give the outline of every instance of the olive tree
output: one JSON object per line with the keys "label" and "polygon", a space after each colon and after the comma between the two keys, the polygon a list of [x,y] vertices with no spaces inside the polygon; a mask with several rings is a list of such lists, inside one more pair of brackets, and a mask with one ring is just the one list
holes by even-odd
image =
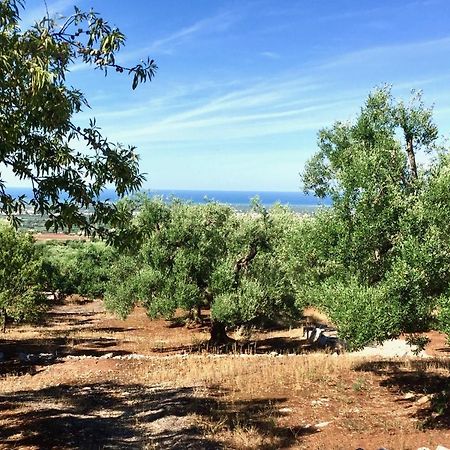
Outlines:
{"label": "olive tree", "polygon": [[[125,317],[130,313],[136,304],[142,304],[147,310],[150,317],[162,316],[167,317],[173,316],[177,308],[190,312],[192,318],[199,320],[201,316],[201,309],[210,306],[212,301],[211,278],[218,263],[225,255],[227,247],[227,239],[229,232],[228,220],[232,212],[229,207],[213,203],[202,205],[187,204],[174,199],[170,205],[160,200],[143,199],[139,206],[139,213],[131,227],[134,228],[134,238],[130,241],[141,246],[138,255],[134,258],[125,254],[113,268],[113,276],[105,298],[106,306]],[[129,230],[118,233],[123,236],[131,231]]]}
{"label": "olive tree", "polygon": [[225,342],[229,340],[225,330],[227,326],[261,324],[265,321],[294,314],[294,298],[292,289],[285,272],[278,244],[282,238],[278,232],[280,220],[277,225],[268,212],[259,206],[250,214],[237,214],[228,206],[212,202],[202,205],[187,204],[177,200],[168,205],[160,200],[147,200],[138,207],[140,211],[129,228],[118,233],[124,235],[134,232],[136,245],[132,254],[124,254],[113,267],[111,280],[105,298],[107,307],[125,318],[138,303],[146,308],[150,317],[162,316],[171,318],[178,308],[191,312],[192,319],[201,319],[202,308],[210,311],[211,331],[211,340],[215,342]]}
{"label": "olive tree", "polygon": [[[105,186],[113,186],[118,196],[139,190],[144,179],[138,168],[138,157],[134,147],[111,142],[102,135],[94,119],[85,127],[76,123],[76,114],[89,105],[82,92],[66,84],[66,75],[74,62],[84,63],[106,73],[110,70],[132,74],[132,89],[140,83],[153,78],[157,67],[152,59],[128,68],[116,63],[116,57],[125,40],[124,34],[117,28],[112,28],[96,11],[84,12],[75,7],[73,14],[60,20],[45,17],[26,31],[21,28],[20,12],[23,7],[21,0],[0,0],[0,170],[6,167],[18,178],[29,181],[33,188],[33,197],[28,201],[24,196],[12,197],[0,176],[0,213],[6,214],[17,225],[15,214],[30,206],[35,213],[48,215],[47,228],[77,227],[88,233],[105,232],[104,224],[110,222],[116,213],[114,205],[102,201],[98,198]],[[93,210],[91,215],[82,214],[85,207]]]}
{"label": "olive tree", "polygon": [[46,297],[42,294],[41,275],[42,263],[31,235],[17,232],[10,226],[0,221],[0,316],[2,329],[5,331],[8,317],[17,320],[36,320],[46,307]]}
{"label": "olive tree", "polygon": [[255,200],[250,213],[232,216],[233,226],[227,241],[227,253],[218,265],[213,275],[211,289],[215,298],[211,306],[211,316],[220,325],[213,330],[219,337],[224,335],[224,326],[252,326],[263,327],[281,320],[285,324],[299,317],[299,311],[295,305],[295,291],[288,273],[290,255],[286,253],[287,242],[290,238],[292,229],[297,221],[295,214],[284,208],[278,206],[268,211]]}
{"label": "olive tree", "polygon": [[[432,321],[438,292],[445,286],[446,273],[435,281],[439,266],[447,252],[429,216],[436,206],[426,198],[434,179],[430,170],[416,162],[417,152],[424,151],[430,154],[436,153],[438,132],[432,120],[432,110],[424,106],[420,94],[414,94],[409,104],[395,101],[389,88],[385,87],[371,93],[354,123],[337,123],[319,133],[319,150],[308,163],[302,177],[306,191],[321,197],[329,196],[334,204],[328,213],[306,224],[302,234],[316,244],[310,245],[300,239],[296,250],[303,264],[298,264],[297,272],[300,279],[307,283],[297,283],[304,302],[312,303],[327,311],[351,346],[358,347],[375,340],[381,341],[400,333],[425,329]],[[443,217],[447,217],[447,211],[442,211]]]}
{"label": "olive tree", "polygon": [[110,268],[117,257],[117,253],[113,246],[108,246],[103,242],[76,241],[68,242],[50,242],[40,244],[39,249],[42,256],[42,283],[45,290],[52,293],[56,300],[63,300],[67,295],[76,294],[90,299],[103,297],[107,283],[110,278]]}

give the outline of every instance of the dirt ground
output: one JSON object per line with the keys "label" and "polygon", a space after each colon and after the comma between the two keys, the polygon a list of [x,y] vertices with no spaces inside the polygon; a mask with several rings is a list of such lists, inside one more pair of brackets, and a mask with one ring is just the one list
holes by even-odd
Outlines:
{"label": "dirt ground", "polygon": [[429,333],[432,342],[425,348],[430,358],[363,358],[312,351],[304,340],[301,328],[253,333],[249,341],[235,346],[229,354],[220,354],[221,349],[208,348],[203,344],[209,337],[206,327],[187,328],[182,321],[149,320],[140,308],[125,321],[118,320],[104,311],[101,301],[87,302],[72,300],[55,306],[50,313],[46,324],[39,327],[23,326],[12,328],[0,338],[0,352],[4,353],[0,367],[0,448],[47,449],[221,449],[377,449],[402,450],[426,447],[434,450],[439,445],[450,447],[450,350],[443,335],[435,332]]}
{"label": "dirt ground", "polygon": [[35,232],[37,233],[33,233],[33,236],[36,241],[64,241],[81,240],[85,240],[88,239],[84,236],[72,233],[72,234],[59,233],[41,232]]}

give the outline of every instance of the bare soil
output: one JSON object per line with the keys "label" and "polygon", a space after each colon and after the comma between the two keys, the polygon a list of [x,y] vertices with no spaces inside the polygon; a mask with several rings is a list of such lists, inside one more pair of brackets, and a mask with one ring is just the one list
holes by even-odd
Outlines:
{"label": "bare soil", "polygon": [[32,234],[36,241],[63,241],[82,240],[86,240],[86,237],[81,235],[70,233],[61,233],[41,232],[37,232]]}
{"label": "bare soil", "polygon": [[186,328],[180,318],[173,321],[149,320],[142,309],[138,309],[124,322],[104,311],[101,301],[86,302],[81,299],[72,299],[53,308],[46,323],[39,327],[23,326],[13,328],[0,338],[0,350],[4,355],[0,368],[0,448],[54,449],[220,449],[379,449],[402,450],[426,447],[434,450],[439,445],[450,447],[450,350],[444,336],[436,332],[429,333],[432,342],[425,348],[430,358],[365,358],[312,351],[304,340],[301,328],[255,332],[249,341],[236,346],[227,354],[220,354],[223,349],[207,348],[205,343],[209,337],[207,327]]}

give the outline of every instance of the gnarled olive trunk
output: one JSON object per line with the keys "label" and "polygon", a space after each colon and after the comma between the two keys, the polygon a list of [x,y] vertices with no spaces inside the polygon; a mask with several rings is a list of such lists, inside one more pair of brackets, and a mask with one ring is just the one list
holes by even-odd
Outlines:
{"label": "gnarled olive trunk", "polygon": [[227,344],[233,342],[233,339],[227,336],[226,332],[226,328],[224,323],[212,319],[211,321],[210,336],[211,334],[210,341],[211,343],[216,344]]}
{"label": "gnarled olive trunk", "polygon": [[1,311],[1,319],[2,332],[4,333],[6,332],[6,328],[8,316],[7,315],[6,310],[4,307]]}

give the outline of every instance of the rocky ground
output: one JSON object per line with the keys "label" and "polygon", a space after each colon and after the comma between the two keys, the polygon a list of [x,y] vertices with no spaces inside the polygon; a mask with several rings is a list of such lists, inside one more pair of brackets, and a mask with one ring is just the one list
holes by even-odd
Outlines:
{"label": "rocky ground", "polygon": [[46,324],[36,328],[24,326],[10,329],[0,341],[3,360],[0,365],[0,448],[46,448],[91,449],[110,448],[211,449],[224,448],[247,449],[387,449],[391,450],[450,447],[450,350],[443,336],[434,332],[428,334],[431,340],[421,357],[411,356],[412,349],[402,339],[356,354],[336,354],[311,348],[311,343],[305,340],[302,329],[276,330],[253,334],[248,342],[234,348],[231,354],[208,353],[203,343],[208,337],[207,329],[200,327],[189,329],[179,321],[149,321],[142,310],[138,310],[126,321],[120,321],[105,312],[101,303],[73,299],[53,309]]}

